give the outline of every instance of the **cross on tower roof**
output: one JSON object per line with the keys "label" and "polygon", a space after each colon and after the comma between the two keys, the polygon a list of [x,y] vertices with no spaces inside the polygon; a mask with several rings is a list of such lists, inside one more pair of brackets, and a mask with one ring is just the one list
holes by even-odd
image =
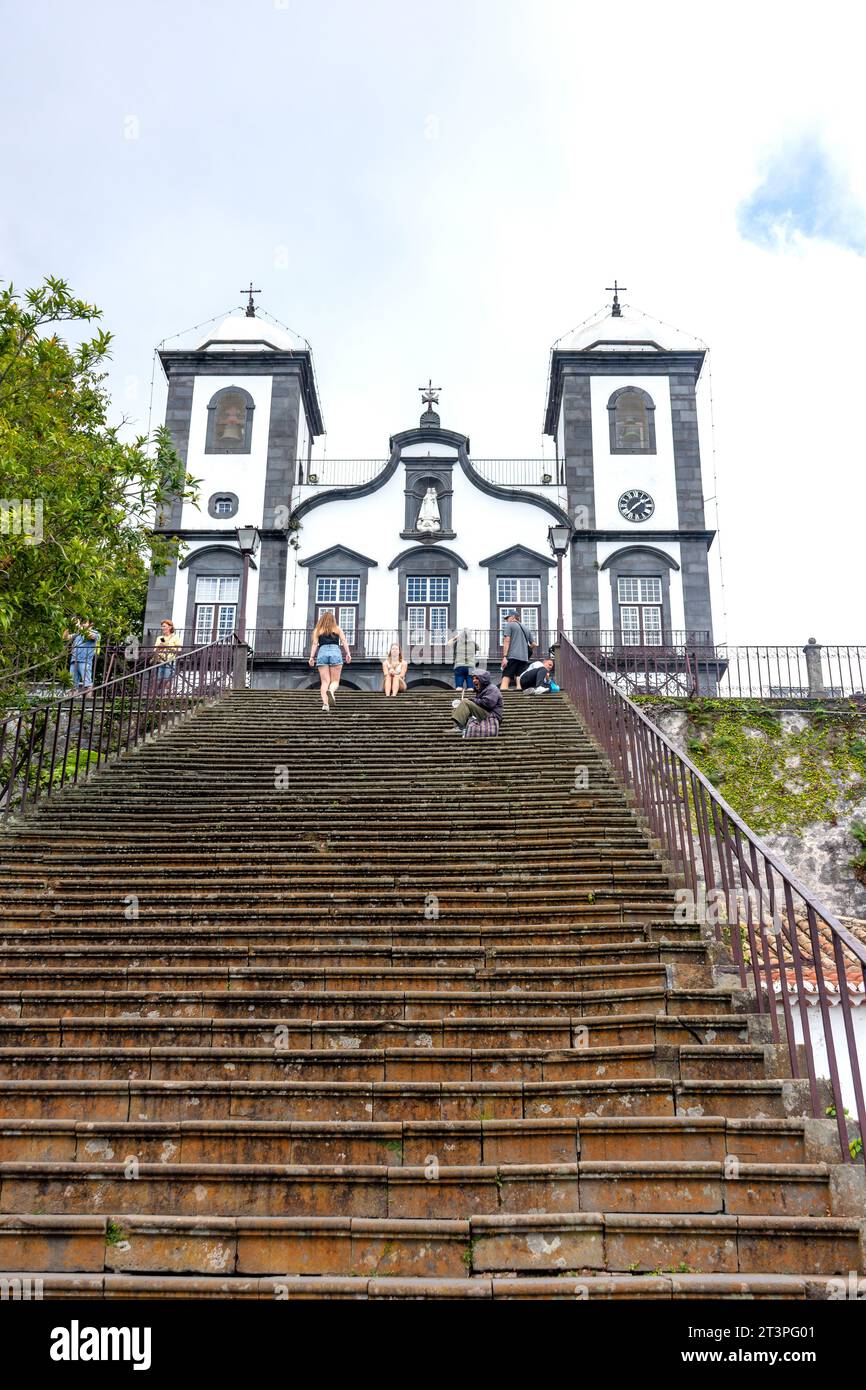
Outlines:
{"label": "cross on tower roof", "polygon": [[430,378],[426,387],[423,386],[418,388],[422,395],[422,403],[431,408],[431,410],[433,405],[438,404],[439,398],[439,394],[442,388],[432,386],[432,378]]}
{"label": "cross on tower roof", "polygon": [[249,298],[245,313],[247,317],[255,317],[255,307],[253,295],[261,293],[261,289],[254,289],[251,281],[248,290],[242,290],[241,294],[248,294]]}
{"label": "cross on tower roof", "polygon": [[607,292],[614,292],[614,299],[612,309],[612,316],[617,317],[622,317],[619,299],[619,291],[627,292],[627,287],[619,287],[615,278],[614,286],[610,287],[605,287]]}

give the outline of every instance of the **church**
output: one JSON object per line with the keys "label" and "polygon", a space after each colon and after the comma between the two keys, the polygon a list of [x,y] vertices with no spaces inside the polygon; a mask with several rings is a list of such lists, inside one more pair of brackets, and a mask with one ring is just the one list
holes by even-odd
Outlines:
{"label": "church", "polygon": [[706,529],[696,390],[706,353],[700,343],[621,303],[618,287],[604,312],[555,344],[550,354],[544,429],[552,444],[548,459],[489,459],[472,454],[469,434],[443,426],[439,387],[423,388],[421,418],[390,436],[379,460],[332,460],[315,454],[325,428],[310,346],[257,312],[250,290],[248,306],[207,332],[194,348],[159,351],[168,386],[166,424],[189,472],[202,482],[195,503],[175,498],[157,520],[156,531],[182,541],[176,566],[150,578],[145,621],[147,639],[170,617],[187,647],[239,634],[251,647],[253,685],[295,689],[315,683],[307,663],[312,628],[324,610],[333,610],[353,652],[343,683],[362,689],[380,688],[382,658],[396,641],[409,661],[408,683],[450,685],[451,636],[464,627],[474,635],[479,665],[500,668],[505,614],[516,610],[546,655],[561,628],[585,649],[664,652],[713,642],[708,555],[715,533]]}

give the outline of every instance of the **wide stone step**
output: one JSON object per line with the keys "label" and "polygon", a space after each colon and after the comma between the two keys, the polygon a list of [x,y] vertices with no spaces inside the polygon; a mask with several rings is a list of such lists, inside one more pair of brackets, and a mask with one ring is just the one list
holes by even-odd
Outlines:
{"label": "wide stone step", "polygon": [[354,1021],[292,1018],[226,1019],[214,1017],[183,1018],[176,1015],[148,1016],[61,1016],[0,1019],[0,1039],[5,1047],[112,1047],[153,1046],[319,1048],[324,1050],[408,1046],[437,1049],[443,1047],[529,1047],[578,1048],[597,1055],[600,1048],[647,1046],[680,1048],[691,1044],[734,1046],[748,1042],[753,1021],[746,1015],[693,1015],[680,1019],[659,1014],[594,1016],[589,1027],[581,1018],[432,1018]]}
{"label": "wide stone step", "polygon": [[80,965],[10,966],[0,968],[0,991],[40,989],[65,990],[81,985],[93,990],[113,988],[168,990],[239,988],[290,990],[295,993],[338,991],[444,991],[474,988],[479,994],[547,990],[580,995],[617,988],[663,988],[667,982],[666,965],[650,961],[633,965],[609,966],[498,967],[422,966],[366,967],[239,966],[150,966],[139,964],[111,966]]}
{"label": "wide stone step", "polygon": [[123,942],[116,944],[83,943],[76,945],[41,944],[5,946],[3,956],[10,968],[32,968],[38,965],[98,969],[117,965],[150,966],[175,969],[193,965],[201,968],[235,966],[314,970],[404,968],[452,968],[505,971],[535,968],[611,967],[648,963],[706,965],[706,949],[700,944],[621,943],[615,947],[583,946],[500,948],[461,946],[402,947],[368,944],[329,946],[227,945],[158,945],[154,942]]}
{"label": "wide stone step", "polygon": [[294,1018],[224,1019],[217,1017],[184,1018],[174,1015],[158,1018],[148,1016],[0,1018],[0,1047],[143,1047],[160,1046],[284,1048],[321,1050],[409,1047],[432,1049],[486,1047],[504,1049],[535,1047],[584,1050],[597,1059],[601,1049],[642,1046],[690,1048],[698,1057],[708,1045],[736,1047],[749,1042],[750,1018],[745,1015],[696,1015],[684,1018],[650,1015],[594,1016],[589,1027],[580,1017],[499,1019],[469,1017],[354,1021]]}
{"label": "wide stone step", "polygon": [[495,1119],[454,1121],[320,1122],[237,1120],[220,1121],[124,1122],[0,1118],[0,1161],[56,1161],[87,1163],[135,1158],[142,1162],[257,1164],[451,1165],[554,1164],[582,1161],[660,1160],[803,1164],[832,1157],[832,1134],[808,1135],[804,1121],[729,1120],[724,1117],[603,1120],[596,1118]]}
{"label": "wide stone step", "polygon": [[473,1275],[518,1271],[525,1276],[579,1274],[596,1288],[608,1272],[628,1275],[633,1297],[637,1295],[634,1276],[666,1269],[721,1277],[736,1274],[760,1277],[771,1261],[780,1276],[838,1277],[864,1268],[858,1223],[852,1219],[714,1215],[690,1216],[576,1212],[545,1215],[524,1214],[481,1216],[447,1220],[388,1220],[352,1217],[181,1217],[144,1215],[0,1217],[0,1269],[38,1275],[42,1271],[126,1275],[281,1276],[312,1283],[314,1276],[367,1277],[427,1278],[467,1280]]}
{"label": "wide stone step", "polygon": [[368,947],[393,951],[471,951],[484,953],[514,951],[521,956],[577,948],[587,952],[618,952],[635,945],[650,944],[668,948],[699,946],[698,928],[687,924],[651,923],[579,925],[535,921],[519,927],[503,925],[441,926],[435,920],[413,925],[362,924],[354,927],[326,924],[309,927],[290,925],[243,926],[218,930],[208,926],[174,928],[124,921],[122,931],[116,925],[78,926],[64,923],[0,929],[0,949],[11,952],[24,947],[66,949],[112,947],[120,941],[130,949],[158,945],[167,949],[178,948],[232,949],[277,948],[288,950],[356,950]]}
{"label": "wide stone step", "polygon": [[522,1277],[476,1276],[462,1279],[417,1277],[299,1277],[285,1275],[260,1277],[88,1274],[47,1273],[19,1276],[24,1287],[38,1289],[38,1297],[53,1301],[60,1299],[161,1299],[336,1300],[510,1300],[641,1299],[666,1301],[671,1299],[798,1300],[841,1296],[832,1292],[840,1283],[840,1279],[764,1273],[731,1275],[597,1276]]}
{"label": "wide stone step", "polygon": [[511,1046],[506,1048],[408,1047],[371,1048],[345,1047],[291,1049],[278,1046],[256,1048],[165,1046],[112,1048],[108,1046],[51,1048],[31,1044],[25,1047],[0,1047],[0,1079],[71,1077],[108,1080],[115,1076],[140,1079],[218,1079],[222,1077],[257,1080],[306,1079],[311,1081],[424,1080],[438,1081],[503,1079],[524,1080],[634,1079],[659,1076],[692,1080],[763,1077],[765,1052],[759,1047],[680,1049],[657,1048],[650,1045],[616,1048],[566,1048]]}
{"label": "wide stone step", "polygon": [[7,1118],[80,1118],[83,1112],[92,1120],[140,1120],[215,1119],[391,1121],[570,1117],[633,1118],[682,1116],[692,1120],[721,1115],[734,1119],[778,1119],[802,1117],[812,1112],[807,1081],[776,1079],[676,1082],[669,1078],[597,1079],[578,1081],[373,1081],[199,1081],[88,1080],[77,1077],[73,1080],[0,1080],[0,1114]]}
{"label": "wide stone step", "polygon": [[12,1214],[53,1209],[59,1214],[85,1214],[113,1209],[118,1215],[142,1213],[188,1215],[324,1215],[336,1212],[350,1216],[439,1219],[480,1214],[579,1211],[795,1216],[854,1215],[834,1208],[846,1194],[838,1192],[833,1164],[738,1164],[736,1179],[727,1175],[725,1163],[676,1161],[584,1162],[554,1164],[432,1165],[415,1166],[163,1163],[136,1162],[132,1182],[128,1163],[93,1160],[85,1166],[67,1162],[11,1162],[0,1165],[0,1212]]}
{"label": "wide stone step", "polygon": [[79,989],[13,989],[0,992],[0,1017],[27,1018],[68,1012],[80,1016],[220,1017],[225,1018],[285,1017],[317,1019],[400,1019],[485,1017],[489,1018],[562,1017],[590,1019],[597,1015],[658,1013],[679,1016],[730,1011],[730,995],[720,991],[655,987],[612,990],[457,990],[305,990],[282,992],[278,988],[258,990],[235,988],[158,990],[91,987],[83,981]]}

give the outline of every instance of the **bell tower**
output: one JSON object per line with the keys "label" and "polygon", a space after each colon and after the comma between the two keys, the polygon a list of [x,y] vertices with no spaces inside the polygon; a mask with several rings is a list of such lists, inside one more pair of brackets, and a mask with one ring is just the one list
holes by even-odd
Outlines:
{"label": "bell tower", "polygon": [[250,566],[246,596],[246,628],[279,630],[284,627],[289,507],[298,459],[324,430],[309,345],[258,314],[253,296],[259,291],[250,283],[246,308],[227,317],[190,349],[160,350],[159,357],[168,382],[166,424],[190,474],[200,480],[196,503],[174,498],[157,521],[156,532],[179,537],[184,545],[178,563],[164,575],[150,575],[144,633],[153,633],[163,618],[171,618],[187,645],[227,636],[238,626],[243,564],[236,534],[237,526],[256,526],[261,544]]}
{"label": "bell tower", "polygon": [[696,389],[706,355],[702,344],[619,302],[622,289],[614,282],[612,303],[605,312],[553,346],[544,432],[554,438],[567,490],[568,508],[574,527],[570,556],[573,630],[583,644],[635,646],[708,645],[713,641],[708,554],[715,533],[706,529],[698,424]]}

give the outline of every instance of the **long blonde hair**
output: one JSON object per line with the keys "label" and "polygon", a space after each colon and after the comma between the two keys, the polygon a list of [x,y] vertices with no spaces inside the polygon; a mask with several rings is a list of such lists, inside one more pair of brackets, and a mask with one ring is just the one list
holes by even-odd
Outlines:
{"label": "long blonde hair", "polygon": [[324,637],[336,636],[339,630],[333,612],[327,611],[321,615],[314,630],[313,636],[320,640]]}

